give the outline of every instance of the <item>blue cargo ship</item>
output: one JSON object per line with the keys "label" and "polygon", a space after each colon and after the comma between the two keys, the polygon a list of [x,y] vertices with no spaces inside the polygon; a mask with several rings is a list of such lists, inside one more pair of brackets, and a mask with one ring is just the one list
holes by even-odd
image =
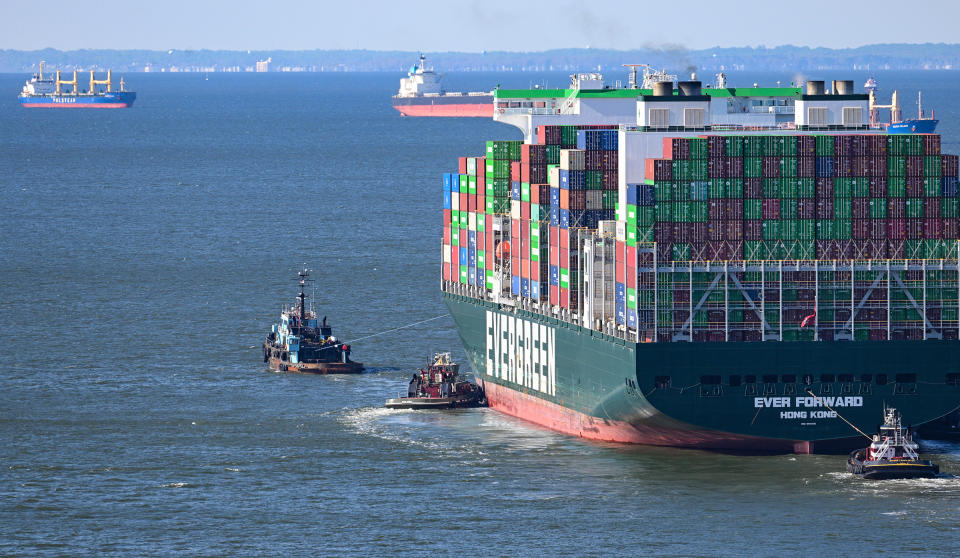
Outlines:
{"label": "blue cargo ship", "polygon": [[39,72],[26,82],[18,98],[22,107],[33,108],[130,108],[136,99],[136,92],[125,91],[125,84],[121,78],[119,91],[112,91],[112,71],[108,70],[106,80],[95,80],[94,70],[90,70],[89,90],[80,92],[77,69],[73,71],[73,80],[63,80],[58,69],[55,78],[44,78],[42,61]]}

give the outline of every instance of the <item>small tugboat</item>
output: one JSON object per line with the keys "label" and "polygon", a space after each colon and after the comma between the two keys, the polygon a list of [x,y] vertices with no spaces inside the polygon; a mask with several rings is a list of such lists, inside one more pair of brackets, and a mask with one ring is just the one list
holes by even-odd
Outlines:
{"label": "small tugboat", "polygon": [[337,374],[358,373],[363,371],[362,363],[350,361],[351,346],[343,343],[332,335],[332,329],[325,316],[318,322],[317,314],[311,304],[310,310],[306,308],[305,284],[310,272],[305,269],[298,273],[300,290],[297,296],[297,304],[281,312],[281,321],[273,325],[263,344],[263,358],[271,370],[323,374]]}
{"label": "small tugboat", "polygon": [[918,455],[918,445],[913,439],[911,434],[902,428],[900,415],[894,408],[887,408],[884,423],[880,427],[880,433],[874,436],[870,446],[851,452],[847,462],[847,472],[862,476],[867,479],[896,479],[931,478],[939,475],[939,466],[928,460],[921,460]]}
{"label": "small tugboat", "polygon": [[388,399],[385,406],[392,409],[429,409],[484,406],[486,402],[482,389],[474,383],[460,379],[458,375],[460,365],[453,362],[448,352],[435,354],[431,363],[414,375],[409,384],[407,396]]}

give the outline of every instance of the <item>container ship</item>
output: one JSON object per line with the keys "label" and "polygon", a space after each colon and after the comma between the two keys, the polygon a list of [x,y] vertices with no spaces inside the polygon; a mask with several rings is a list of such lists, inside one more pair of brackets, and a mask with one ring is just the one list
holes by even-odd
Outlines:
{"label": "container ship", "polygon": [[722,74],[708,87],[695,80],[608,88],[600,75],[580,74],[567,89],[496,90],[494,120],[520,128],[524,140],[492,141],[443,177],[442,293],[472,366],[492,408],[560,432],[595,440],[710,449],[800,453],[849,451],[861,445],[853,426],[870,431],[887,405],[901,410],[905,423],[917,426],[948,414],[960,405],[960,301],[958,156],[941,153],[941,137],[933,134],[889,134],[868,122],[869,95],[854,93],[852,81],[808,81],[804,87],[728,87]]}
{"label": "container ship", "polygon": [[88,91],[79,91],[78,71],[74,70],[72,80],[61,80],[61,71],[57,70],[54,78],[44,78],[43,63],[41,63],[38,73],[26,82],[18,98],[23,107],[34,108],[130,108],[136,99],[136,92],[125,91],[125,84],[121,78],[119,91],[113,91],[112,71],[108,70],[106,80],[95,80],[94,70],[90,71]]}
{"label": "container ship", "polygon": [[421,55],[418,63],[409,70],[407,78],[401,79],[398,94],[393,96],[393,107],[404,116],[433,117],[484,117],[489,118],[493,116],[493,92],[447,92],[441,86],[442,76],[426,66],[426,56]]}

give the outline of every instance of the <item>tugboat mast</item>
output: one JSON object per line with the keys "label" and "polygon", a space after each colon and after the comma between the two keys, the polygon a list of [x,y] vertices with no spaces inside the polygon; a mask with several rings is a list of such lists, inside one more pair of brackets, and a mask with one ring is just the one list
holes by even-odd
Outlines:
{"label": "tugboat mast", "polygon": [[299,301],[299,316],[302,324],[305,323],[306,318],[305,303],[305,299],[307,296],[304,290],[306,279],[309,275],[309,271],[305,267],[302,271],[298,272],[299,280],[300,292],[297,298]]}

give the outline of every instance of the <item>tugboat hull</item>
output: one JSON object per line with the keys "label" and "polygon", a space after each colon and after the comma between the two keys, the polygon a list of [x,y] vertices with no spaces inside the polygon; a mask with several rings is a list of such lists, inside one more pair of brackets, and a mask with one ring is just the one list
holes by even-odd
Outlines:
{"label": "tugboat hull", "polygon": [[472,395],[468,397],[439,397],[435,398],[427,397],[404,397],[388,399],[385,404],[385,408],[396,409],[437,409],[460,408],[477,407],[482,405],[479,397]]}
{"label": "tugboat hull", "polygon": [[862,461],[857,457],[864,455],[866,448],[854,451],[847,461],[847,471],[871,480],[901,479],[926,478],[935,478],[939,473],[939,466],[927,460],[877,461]]}
{"label": "tugboat hull", "polygon": [[285,362],[275,358],[270,358],[268,362],[270,369],[274,371],[319,374],[350,374],[361,373],[364,369],[363,364],[358,362],[350,362],[346,363],[340,362],[295,363]]}

